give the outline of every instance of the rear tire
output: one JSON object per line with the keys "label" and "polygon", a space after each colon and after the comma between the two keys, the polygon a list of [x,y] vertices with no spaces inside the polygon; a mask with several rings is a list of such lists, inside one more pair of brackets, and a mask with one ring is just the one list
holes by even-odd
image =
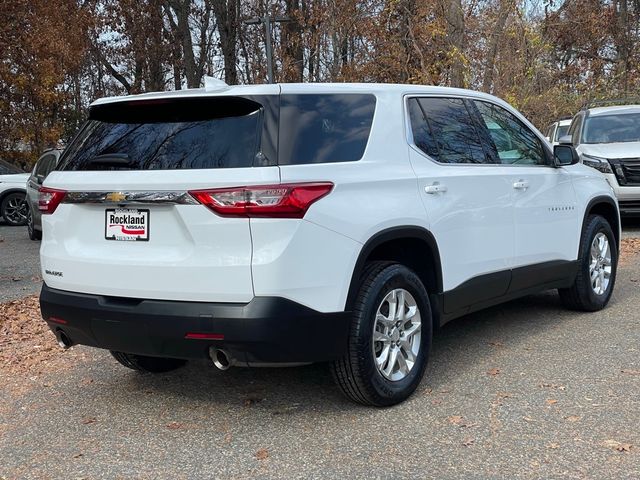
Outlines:
{"label": "rear tire", "polygon": [[171,371],[181,367],[186,364],[186,360],[169,358],[151,357],[125,353],[121,352],[111,351],[112,356],[122,365],[133,370],[148,373],[162,373]]}
{"label": "rear tire", "polygon": [[417,275],[405,266],[393,262],[368,262],[361,277],[359,290],[354,304],[352,320],[348,341],[347,353],[332,364],[332,373],[338,386],[346,396],[356,402],[370,406],[385,407],[400,403],[413,393],[423,377],[431,344],[432,332],[432,317],[427,291]]}
{"label": "rear tire", "polygon": [[34,241],[43,239],[42,238],[42,232],[38,230],[36,230],[34,224],[33,219],[33,215],[30,207],[29,209],[27,223],[28,233],[29,239]]}
{"label": "rear tire", "polygon": [[616,278],[618,255],[617,244],[612,230],[607,220],[598,215],[590,215],[586,220],[584,225],[579,248],[578,271],[574,284],[568,288],[558,290],[561,300],[566,307],[573,310],[593,312],[603,309],[608,303],[612,294]]}

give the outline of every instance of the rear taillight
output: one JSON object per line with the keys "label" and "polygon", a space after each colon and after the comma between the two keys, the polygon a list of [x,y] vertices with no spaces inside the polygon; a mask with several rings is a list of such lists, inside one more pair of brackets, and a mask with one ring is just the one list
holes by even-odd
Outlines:
{"label": "rear taillight", "polygon": [[196,200],[221,216],[242,217],[302,218],[312,204],[329,193],[333,187],[332,182],[318,182],[314,183],[287,184],[213,189],[188,191]]}
{"label": "rear taillight", "polygon": [[40,187],[39,192],[38,208],[42,214],[52,214],[64,198],[67,192],[63,190],[54,189],[46,187]]}

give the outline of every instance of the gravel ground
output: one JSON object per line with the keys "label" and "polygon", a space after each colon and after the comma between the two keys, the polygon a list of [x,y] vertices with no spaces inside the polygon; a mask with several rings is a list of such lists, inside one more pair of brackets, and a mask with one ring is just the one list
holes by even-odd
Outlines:
{"label": "gravel ground", "polygon": [[0,302],[16,299],[34,293],[39,292],[42,280],[40,273],[39,260],[39,252],[40,242],[28,240],[27,227],[10,227],[0,222]]}
{"label": "gravel ground", "polygon": [[[640,479],[640,315],[640,255],[623,259],[611,305],[601,313],[583,314],[563,310],[556,295],[549,293],[529,297],[451,322],[437,334],[426,377],[416,394],[402,405],[383,410],[358,407],[341,397],[323,365],[286,369],[232,369],[221,373],[205,362],[194,362],[172,374],[141,375],[119,366],[106,352],[82,347],[47,354],[47,360],[28,368],[0,368],[0,479],[95,478],[356,478],[489,478]],[[42,338],[49,348],[54,335],[48,334]],[[0,250],[4,268],[6,239]]]}

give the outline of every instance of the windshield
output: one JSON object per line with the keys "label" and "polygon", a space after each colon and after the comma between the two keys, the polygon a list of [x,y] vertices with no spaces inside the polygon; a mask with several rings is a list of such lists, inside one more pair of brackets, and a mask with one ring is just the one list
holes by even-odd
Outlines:
{"label": "windshield", "polygon": [[558,126],[557,131],[556,129],[555,139],[556,141],[563,137],[567,135],[569,130],[570,125],[566,125],[562,126]]}
{"label": "windshield", "polygon": [[623,114],[588,117],[585,123],[583,135],[583,143],[604,143],[627,142],[635,142],[640,141],[640,113],[629,113]]}

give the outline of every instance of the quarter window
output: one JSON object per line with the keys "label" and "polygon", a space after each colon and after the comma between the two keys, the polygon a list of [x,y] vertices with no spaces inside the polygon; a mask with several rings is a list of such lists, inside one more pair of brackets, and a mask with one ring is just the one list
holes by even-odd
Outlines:
{"label": "quarter window", "polygon": [[285,94],[281,96],[279,139],[279,163],[285,165],[342,162],[360,161],[366,148],[372,125],[376,102],[375,96],[368,94]]}
{"label": "quarter window", "polygon": [[462,99],[450,98],[414,98],[409,100],[409,111],[414,143],[418,148],[438,162],[445,163],[477,164],[492,163],[485,154],[473,119]]}
{"label": "quarter window", "polygon": [[523,123],[516,117],[505,109],[493,104],[480,101],[474,101],[482,119],[496,148],[500,163],[515,165],[547,165],[547,159],[541,142],[535,134]]}

